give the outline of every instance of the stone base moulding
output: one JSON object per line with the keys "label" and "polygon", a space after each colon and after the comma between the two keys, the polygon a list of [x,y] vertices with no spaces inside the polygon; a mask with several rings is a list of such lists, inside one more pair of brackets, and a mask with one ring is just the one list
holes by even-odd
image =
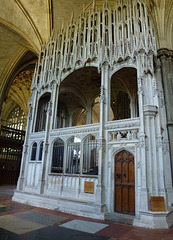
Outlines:
{"label": "stone base moulding", "polygon": [[33,206],[43,208],[54,210],[70,214],[74,214],[74,215],[87,217],[95,219],[99,219],[103,220],[104,218],[104,214],[106,210],[106,206],[105,205],[101,205],[94,203],[90,202],[92,203],[82,201],[63,198],[57,198],[35,194],[28,193],[19,191],[16,190],[12,199],[14,201],[19,202],[23,204],[27,204]]}
{"label": "stone base moulding", "polygon": [[140,212],[140,218],[138,219],[134,219],[133,225],[136,226],[149,228],[154,229],[167,229],[173,226],[173,208],[171,211],[163,212]]}

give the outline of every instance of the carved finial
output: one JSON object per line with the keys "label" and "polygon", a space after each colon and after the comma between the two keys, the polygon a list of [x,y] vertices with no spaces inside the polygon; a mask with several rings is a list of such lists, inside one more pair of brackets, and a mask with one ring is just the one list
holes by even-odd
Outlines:
{"label": "carved finial", "polygon": [[74,11],[72,11],[71,19],[71,23],[73,23],[74,19]]}
{"label": "carved finial", "polygon": [[93,10],[95,10],[95,0],[93,0]]}
{"label": "carved finial", "polygon": [[46,41],[44,41],[42,45],[42,50],[44,50],[46,45]]}
{"label": "carved finial", "polygon": [[54,38],[55,34],[54,27],[52,30],[52,41]]}
{"label": "carved finial", "polygon": [[106,0],[104,0],[104,8],[107,9],[108,7],[108,1]]}

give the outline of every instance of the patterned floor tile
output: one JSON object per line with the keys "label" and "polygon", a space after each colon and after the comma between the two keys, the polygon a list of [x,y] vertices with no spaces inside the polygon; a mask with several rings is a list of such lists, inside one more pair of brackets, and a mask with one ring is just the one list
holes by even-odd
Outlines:
{"label": "patterned floor tile", "polygon": [[22,240],[22,237],[19,235],[11,232],[4,229],[0,228],[0,240]]}
{"label": "patterned floor tile", "polygon": [[20,234],[35,230],[45,227],[45,225],[40,224],[26,220],[25,220],[21,218],[16,217],[13,215],[3,215],[5,216],[0,216],[0,228],[2,228],[14,233]]}
{"label": "patterned floor tile", "polygon": [[33,222],[47,226],[54,225],[52,224],[58,223],[62,221],[66,220],[66,218],[59,216],[57,216],[49,214],[36,211],[32,210],[28,211],[22,212],[21,213],[17,213],[13,214],[13,216],[23,219],[27,219],[29,221]]}
{"label": "patterned floor tile", "polygon": [[107,237],[95,235],[88,233],[74,230],[70,229],[66,229],[62,227],[59,227],[55,225],[54,226],[50,226],[45,228],[34,231],[27,234],[23,234],[22,236],[24,240],[108,240],[109,238]]}
{"label": "patterned floor tile", "polygon": [[71,229],[85,232],[89,233],[93,233],[93,234],[108,226],[107,224],[103,224],[99,223],[91,222],[80,220],[76,220],[78,219],[74,220],[73,220],[59,226],[62,227],[63,227]]}
{"label": "patterned floor tile", "polygon": [[98,232],[99,235],[107,236],[111,237],[118,238],[122,236],[127,233],[128,234],[133,228],[132,226],[128,225],[123,225],[119,223],[111,223],[110,222],[109,227],[105,228]]}
{"label": "patterned floor tile", "polygon": [[20,209],[20,207],[16,206],[7,206],[3,207],[0,207],[0,213],[5,212],[7,212]]}

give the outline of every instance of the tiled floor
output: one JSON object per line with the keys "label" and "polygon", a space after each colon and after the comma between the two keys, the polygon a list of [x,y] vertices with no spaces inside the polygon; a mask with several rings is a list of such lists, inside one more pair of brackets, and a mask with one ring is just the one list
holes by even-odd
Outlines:
{"label": "tiled floor", "polygon": [[70,239],[71,240],[139,240],[173,240],[173,228],[168,230],[154,230],[142,228],[134,227],[130,225],[121,224],[116,222],[96,220],[62,213],[55,211],[44,209],[34,207],[12,202],[11,200],[15,186],[0,186],[0,240],[66,240]]}

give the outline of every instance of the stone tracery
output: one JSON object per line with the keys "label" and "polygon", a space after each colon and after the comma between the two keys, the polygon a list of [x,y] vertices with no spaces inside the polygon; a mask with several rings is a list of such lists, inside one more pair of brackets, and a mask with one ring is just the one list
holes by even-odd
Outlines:
{"label": "stone tracery", "polygon": [[130,1],[125,0],[121,1],[117,1],[113,4],[109,4],[107,3],[102,6],[95,6],[95,4],[86,12],[84,11],[77,22],[72,19],[70,24],[66,29],[62,28],[56,38],[54,33],[46,45],[43,45],[40,54],[38,62],[33,79],[32,88],[37,87],[42,88],[51,83],[55,78],[58,83],[62,79],[65,74],[76,68],[81,67],[92,63],[100,68],[105,61],[112,67],[119,62],[130,59],[133,61],[137,62],[137,55],[141,53],[140,57],[142,62],[141,70],[141,74],[148,71],[153,72],[153,66],[152,61],[157,52],[156,47],[156,43],[151,23],[147,11],[147,7],[140,1]]}
{"label": "stone tracery", "polygon": [[[150,210],[150,196],[155,195],[164,196],[167,207],[170,206],[171,200],[167,201],[173,194],[170,187],[171,177],[170,171],[168,171],[165,185],[163,162],[167,161],[169,166],[169,153],[163,157],[165,152],[160,146],[166,142],[167,136],[165,121],[161,117],[158,88],[163,89],[158,83],[160,79],[155,77],[154,61],[157,56],[156,44],[151,22],[145,4],[139,0],[118,0],[113,3],[105,1],[103,5],[94,3],[89,8],[82,12],[80,17],[76,23],[73,16],[69,25],[66,29],[62,28],[57,37],[53,34],[46,45],[42,46],[32,82],[32,97],[31,101],[33,118],[29,120],[25,146],[34,141],[38,144],[44,141],[42,163],[37,159],[34,163],[25,161],[22,168],[28,167],[28,171],[25,176],[22,169],[18,184],[18,191],[14,198],[20,200],[20,192],[25,191],[29,193],[42,194],[41,202],[43,206],[48,206],[43,196],[51,196],[63,200],[63,198],[69,199],[68,206],[63,205],[62,200],[57,203],[62,211],[71,211],[70,201],[73,201],[74,213],[83,214],[86,206],[89,216],[103,218],[105,211],[112,212],[114,208],[113,203],[113,195],[114,189],[112,176],[114,172],[114,164],[111,159],[111,152],[133,149],[135,167],[136,203],[135,207],[136,217],[134,224],[150,227],[147,222],[148,216],[152,219],[152,228],[159,219]],[[85,143],[86,134],[97,136],[98,144],[98,157],[97,161],[98,175],[88,177],[82,171],[84,155],[79,153]],[[114,96],[111,92],[111,83],[115,92],[118,88],[117,79],[117,72],[124,77],[122,91],[125,95],[128,114],[118,117],[114,121],[110,121],[110,112],[111,102]],[[63,168],[60,174],[51,173],[51,163],[54,141],[60,136],[64,142]],[[44,119],[44,128],[34,128],[40,120],[35,116],[39,116],[39,104],[44,97],[48,92],[51,100],[46,99],[46,109],[43,103]],[[91,110],[94,100],[99,98],[100,122],[92,125]],[[75,126],[80,113],[86,109],[86,126]],[[84,182],[91,180],[94,184],[93,195],[87,195],[84,188]],[[94,94],[89,96],[84,82],[92,75],[90,86]],[[127,80],[129,74],[122,74],[128,68],[132,69],[129,75],[133,73],[135,77]],[[63,127],[58,130],[56,121]],[[74,149],[77,145],[77,153],[74,157]],[[167,226],[165,213],[164,226]],[[139,106],[139,118],[137,107],[137,101]],[[80,141],[75,143],[76,136]],[[164,133],[162,134],[162,126],[164,126]],[[158,171],[161,180],[158,181]],[[79,206],[82,212],[77,211]],[[129,85],[135,89],[130,90]],[[55,202],[53,207],[58,207]],[[156,217],[156,222],[151,218]],[[75,119],[69,118],[75,115]],[[83,208],[83,200],[86,204]],[[85,78],[80,77],[83,73]],[[24,152],[23,161],[26,156]],[[68,124],[65,123],[68,117]],[[33,174],[36,170],[38,174]],[[30,201],[34,200],[30,196]],[[67,92],[71,94],[66,96]],[[128,109],[133,106],[133,109]]]}

